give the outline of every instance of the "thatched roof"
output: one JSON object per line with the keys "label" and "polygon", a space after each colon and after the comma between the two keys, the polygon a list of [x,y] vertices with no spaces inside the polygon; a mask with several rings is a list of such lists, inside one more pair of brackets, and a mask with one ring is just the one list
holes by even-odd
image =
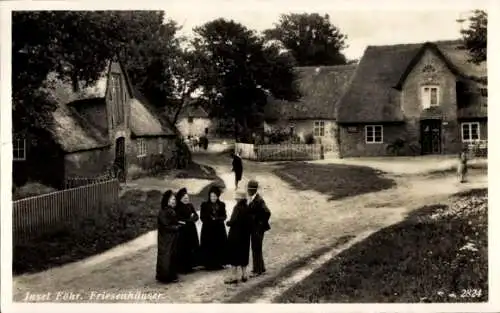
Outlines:
{"label": "thatched roof", "polygon": [[52,113],[53,119],[49,131],[53,136],[54,140],[59,144],[64,151],[68,152],[72,152],[95,149],[105,147],[110,144],[106,135],[90,124],[87,119],[82,118],[72,107],[61,105]]}
{"label": "thatched roof", "polygon": [[[99,79],[89,86],[85,86],[84,82],[79,82],[79,90],[75,92],[70,81],[61,79],[54,73],[49,73],[46,79],[44,89],[49,95],[52,101],[57,104],[57,108],[52,113],[52,118],[49,131],[52,135],[54,139],[61,147],[65,152],[72,152],[102,148],[110,145],[106,132],[101,129],[96,125],[95,121],[99,121],[103,116],[99,114],[93,114],[89,116],[83,112],[88,108],[95,108],[95,106],[105,106],[105,97],[107,85],[107,72],[110,66],[107,65],[105,71],[101,74]],[[86,100],[91,100],[92,104]]]}
{"label": "thatched roof", "polygon": [[368,46],[359,64],[351,83],[338,106],[337,118],[340,123],[403,121],[403,114],[400,108],[400,98],[398,89],[411,69],[418,61],[425,49],[433,49],[450,69],[454,73],[460,78],[486,78],[486,64],[477,65],[467,62],[469,57],[467,51],[458,48],[462,45],[460,41],[441,41],[432,43],[407,44],[384,46]]}
{"label": "thatched roof", "polygon": [[336,105],[350,82],[357,65],[340,65],[338,66],[300,67],[296,68],[299,88],[302,96],[298,101],[288,101],[280,100],[270,97],[265,110],[265,116],[268,120],[284,118],[285,119],[336,119]]}
{"label": "thatched roof", "polygon": [[162,116],[151,106],[142,102],[135,98],[131,98],[129,103],[130,103],[131,112],[130,127],[133,135],[137,137],[146,136],[167,136],[175,134],[173,130],[168,125],[167,121],[164,121]]}
{"label": "thatched roof", "polygon": [[[71,82],[61,80],[54,73],[49,74],[46,81],[46,90],[57,105],[57,109],[52,114],[53,120],[49,131],[64,151],[72,152],[102,148],[110,145],[108,134],[108,127],[105,96],[107,85],[107,75],[109,71],[109,63],[100,78],[93,84],[86,87],[81,82],[79,92],[74,92]],[[131,108],[130,125],[133,136],[166,136],[175,134],[168,122],[153,108],[149,104],[145,98],[130,85],[130,80],[124,70],[125,76],[125,81],[131,95],[129,102]]]}
{"label": "thatched roof", "polygon": [[195,104],[191,105],[188,105],[183,108],[179,115],[179,119],[184,118],[192,117],[193,118],[209,118],[209,114],[200,106]]}

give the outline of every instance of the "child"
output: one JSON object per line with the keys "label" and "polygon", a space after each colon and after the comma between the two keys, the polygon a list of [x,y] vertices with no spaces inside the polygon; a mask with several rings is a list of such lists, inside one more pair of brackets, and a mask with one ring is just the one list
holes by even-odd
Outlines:
{"label": "child", "polygon": [[467,167],[467,149],[465,148],[460,152],[459,157],[459,162],[457,170],[457,173],[460,183],[464,183],[466,181]]}

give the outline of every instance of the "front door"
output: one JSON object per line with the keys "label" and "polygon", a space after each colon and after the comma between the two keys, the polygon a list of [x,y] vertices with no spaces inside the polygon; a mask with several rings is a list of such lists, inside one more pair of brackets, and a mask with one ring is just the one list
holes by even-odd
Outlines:
{"label": "front door", "polygon": [[125,137],[121,137],[116,140],[115,163],[115,174],[117,178],[118,178],[120,182],[125,182],[126,175],[125,170]]}
{"label": "front door", "polygon": [[428,154],[441,154],[441,120],[422,120],[420,126],[421,124],[421,151],[423,155]]}

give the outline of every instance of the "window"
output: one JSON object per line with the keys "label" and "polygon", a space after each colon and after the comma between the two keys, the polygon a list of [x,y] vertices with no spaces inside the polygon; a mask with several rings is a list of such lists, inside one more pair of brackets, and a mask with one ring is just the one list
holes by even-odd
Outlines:
{"label": "window", "polygon": [[325,135],[325,122],[323,121],[315,121],[314,124],[313,135],[316,137],[321,137]]}
{"label": "window", "polygon": [[290,134],[292,137],[295,133],[295,126],[290,126],[289,129]]}
{"label": "window", "polygon": [[113,114],[116,118],[116,123],[119,124],[124,121],[124,106],[122,94],[120,74],[111,74],[110,80],[110,86],[111,90],[110,95],[110,99],[113,105]]}
{"label": "window", "polygon": [[462,132],[462,141],[465,142],[469,142],[473,141],[480,140],[480,134],[479,127],[480,127],[478,122],[471,122],[467,123],[462,123],[462,128],[461,126]]}
{"label": "window", "polygon": [[141,138],[137,140],[137,157],[143,157],[147,155],[146,143],[144,139]]}
{"label": "window", "polygon": [[193,123],[193,118],[194,117],[190,116],[188,118],[188,123],[191,124]]}
{"label": "window", "polygon": [[482,97],[488,97],[488,92],[487,88],[480,88],[480,93]]}
{"label": "window", "polygon": [[24,139],[14,139],[13,144],[13,160],[16,161],[22,161],[26,160],[26,140]]}
{"label": "window", "polygon": [[379,125],[369,125],[365,126],[365,139],[366,143],[382,143],[383,141],[383,126]]}
{"label": "window", "polygon": [[423,108],[426,109],[439,105],[439,87],[435,86],[425,86],[423,87],[422,88],[422,95],[421,99]]}

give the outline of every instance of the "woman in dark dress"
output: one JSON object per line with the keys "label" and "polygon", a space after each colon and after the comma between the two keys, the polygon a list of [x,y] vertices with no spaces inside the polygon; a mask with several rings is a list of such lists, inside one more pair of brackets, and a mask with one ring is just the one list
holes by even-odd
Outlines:
{"label": "woman in dark dress", "polygon": [[170,190],[168,190],[163,195],[161,202],[161,207],[158,216],[158,232],[157,251],[156,280],[163,283],[168,283],[177,281],[177,274],[176,257],[178,238],[179,224],[175,210],[176,201],[174,193]]}
{"label": "woman in dark dress", "polygon": [[192,271],[194,267],[198,265],[199,242],[197,230],[195,223],[198,221],[199,217],[194,207],[190,202],[186,187],[177,191],[176,200],[177,200],[176,211],[178,218],[182,225],[181,225],[179,233],[178,252],[179,271],[182,273],[188,273]]}
{"label": "woman in dark dress", "polygon": [[201,204],[200,213],[200,217],[203,224],[201,231],[201,260],[206,269],[211,270],[221,269],[227,264],[225,255],[226,251],[227,239],[226,229],[224,223],[227,217],[225,206],[225,203],[219,199],[221,192],[217,186],[212,186],[209,191],[209,199]]}
{"label": "woman in dark dress", "polygon": [[243,191],[236,194],[236,199],[237,203],[234,208],[230,220],[226,223],[230,228],[228,236],[228,260],[232,267],[232,272],[229,278],[224,282],[229,284],[238,283],[238,268],[241,272],[241,281],[246,282],[247,278],[246,269],[249,263],[250,240],[251,230],[251,218],[248,205],[247,204],[246,195]]}
{"label": "woman in dark dress", "polygon": [[235,189],[239,188],[238,187],[238,183],[241,181],[243,172],[243,167],[242,160],[238,153],[236,151],[233,153],[232,170],[235,174]]}

